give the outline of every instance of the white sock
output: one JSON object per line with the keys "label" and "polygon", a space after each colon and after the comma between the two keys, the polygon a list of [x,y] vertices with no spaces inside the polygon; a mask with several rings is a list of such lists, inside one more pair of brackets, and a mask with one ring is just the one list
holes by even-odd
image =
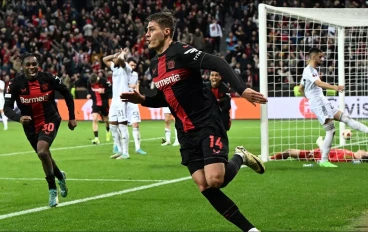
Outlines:
{"label": "white sock", "polygon": [[8,126],[8,119],[5,115],[3,111],[1,114],[1,116],[3,121],[4,127],[5,130]]}
{"label": "white sock", "polygon": [[119,128],[121,135],[121,137],[122,151],[123,154],[127,155],[129,154],[128,152],[129,148],[128,150],[129,144],[129,135],[128,126],[123,124],[119,124]]}
{"label": "white sock", "polygon": [[133,128],[132,132],[135,144],[135,149],[136,151],[140,149],[140,138],[141,140],[139,128]]}
{"label": "white sock", "polygon": [[171,143],[171,130],[166,128],[165,129],[165,134],[166,142]]}
{"label": "white sock", "polygon": [[326,134],[322,147],[322,153],[321,162],[325,162],[328,161],[328,158],[332,143],[335,131],[335,129],[333,121],[330,122],[324,125],[325,131],[326,129]]}
{"label": "white sock", "polygon": [[114,142],[114,143],[118,148],[118,150],[121,154],[122,150],[122,146],[121,142],[119,129],[117,125],[112,125],[111,123],[110,128],[110,129]]}
{"label": "white sock", "polygon": [[344,114],[342,114],[341,119],[342,123],[343,122],[352,128],[356,130],[358,130],[365,133],[368,133],[368,127],[361,123],[355,120]]}
{"label": "white sock", "polygon": [[175,143],[178,143],[178,137],[176,127],[175,130]]}

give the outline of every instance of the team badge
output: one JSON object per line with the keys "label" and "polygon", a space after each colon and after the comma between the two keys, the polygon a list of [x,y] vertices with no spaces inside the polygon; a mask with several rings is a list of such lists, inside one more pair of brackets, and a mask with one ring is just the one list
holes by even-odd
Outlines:
{"label": "team badge", "polygon": [[174,69],[175,65],[175,61],[171,60],[172,61],[167,62],[167,65],[168,69]]}
{"label": "team badge", "polygon": [[48,83],[43,84],[41,85],[41,89],[44,91],[46,91],[50,88],[49,87]]}

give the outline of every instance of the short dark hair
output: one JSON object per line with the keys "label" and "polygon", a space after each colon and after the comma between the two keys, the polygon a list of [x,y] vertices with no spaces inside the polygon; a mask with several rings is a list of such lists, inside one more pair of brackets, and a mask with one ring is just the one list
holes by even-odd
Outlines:
{"label": "short dark hair", "polygon": [[133,57],[130,57],[127,59],[127,63],[131,62],[135,62],[133,63],[137,64],[137,62]]}
{"label": "short dark hair", "polygon": [[323,51],[321,49],[314,47],[309,50],[309,55],[310,55],[314,53],[320,53]]}
{"label": "short dark hair", "polygon": [[172,37],[174,34],[175,27],[176,23],[173,14],[169,11],[161,11],[163,12],[158,12],[151,15],[147,18],[148,22],[153,21],[157,22],[161,28],[170,28],[171,34]]}
{"label": "short dark hair", "polygon": [[22,66],[24,62],[24,60],[28,57],[35,57],[37,60],[38,64],[41,64],[43,58],[42,55],[35,53],[30,53],[26,52],[22,54],[21,54],[19,58],[21,63]]}
{"label": "short dark hair", "polygon": [[95,83],[96,83],[98,78],[97,74],[94,73],[90,75],[89,79],[90,83],[94,84]]}

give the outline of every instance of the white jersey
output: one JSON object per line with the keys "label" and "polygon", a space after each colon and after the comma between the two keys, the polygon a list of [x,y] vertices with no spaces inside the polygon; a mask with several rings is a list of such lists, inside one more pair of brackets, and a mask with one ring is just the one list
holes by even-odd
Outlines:
{"label": "white jersey", "polygon": [[1,80],[0,81],[0,110],[3,110],[5,101],[4,97],[5,87],[5,82]]}
{"label": "white jersey", "polygon": [[120,101],[120,94],[123,92],[128,92],[129,90],[129,81],[132,71],[131,67],[126,63],[125,68],[117,67],[116,68],[113,62],[111,62],[111,66],[110,67],[113,72],[112,81],[113,81],[112,88],[112,101]]}
{"label": "white jersey", "polygon": [[[134,71],[133,71],[131,75],[130,76],[129,81],[129,85],[137,85],[138,83],[138,73]],[[133,90],[130,86],[129,88],[129,92],[133,92]]]}
{"label": "white jersey", "polygon": [[304,86],[304,90],[305,96],[308,100],[309,102],[310,108],[315,108],[323,105],[327,103],[328,101],[323,94],[323,89],[315,84],[315,81],[320,79],[319,75],[316,69],[309,65],[308,66],[304,68],[302,76],[301,83],[300,84]]}

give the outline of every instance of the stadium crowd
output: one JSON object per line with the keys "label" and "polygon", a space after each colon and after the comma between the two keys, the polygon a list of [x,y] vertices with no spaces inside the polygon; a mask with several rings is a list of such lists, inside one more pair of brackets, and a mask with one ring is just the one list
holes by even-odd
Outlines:
{"label": "stadium crowd", "polygon": [[[75,87],[77,93],[85,91],[89,74],[94,73],[111,81],[112,73],[102,62],[102,57],[116,52],[121,48],[129,47],[130,55],[138,61],[137,70],[140,82],[141,92],[149,91],[155,87],[151,83],[151,77],[148,69],[152,53],[145,44],[146,18],[149,14],[163,10],[170,10],[174,12],[178,22],[174,40],[178,40],[192,45],[200,50],[221,56],[226,59],[250,88],[259,89],[259,69],[258,18],[257,5],[262,2],[277,6],[310,7],[344,7],[344,3],[339,1],[330,1],[268,0],[264,1],[252,0],[229,1],[225,0],[205,0],[201,1],[187,0],[114,0],[108,1],[94,0],[3,0],[0,18],[0,46],[1,78],[7,83],[21,71],[18,59],[19,55],[25,52],[34,52],[44,55],[42,69],[59,76],[69,88]],[[269,63],[269,74],[276,78],[268,82],[274,82],[278,78],[283,79],[279,82],[294,82],[293,78],[289,78],[285,73],[290,72],[293,76],[296,70],[285,70],[282,63]],[[278,31],[269,31],[269,41],[271,45],[272,36],[288,40],[295,44],[308,39],[308,35],[301,35],[297,38],[292,35],[282,36],[284,31],[288,32],[293,30],[281,30],[292,25],[284,23]],[[282,53],[283,46],[279,46],[278,51],[289,62],[304,58],[302,53]],[[351,1],[350,6],[360,7],[364,4],[357,1]],[[208,79],[209,73],[206,69],[203,73],[203,79]],[[85,97],[86,94],[77,94],[77,97]]]}

